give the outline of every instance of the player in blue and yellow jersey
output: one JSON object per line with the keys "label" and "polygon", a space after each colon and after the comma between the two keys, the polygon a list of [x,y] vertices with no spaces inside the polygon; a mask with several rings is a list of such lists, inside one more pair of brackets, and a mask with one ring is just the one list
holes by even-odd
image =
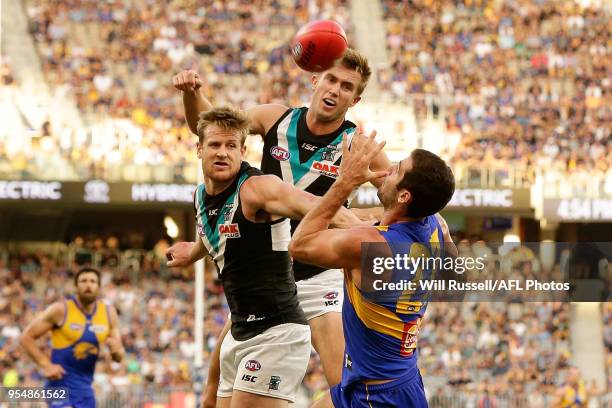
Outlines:
{"label": "player in blue and yellow jersey", "polygon": [[583,381],[581,378],[580,370],[576,367],[571,367],[568,372],[564,383],[555,394],[555,398],[551,406],[555,408],[576,408],[587,407],[589,402],[589,394]]}
{"label": "player in blue and yellow jersey", "polygon": [[[98,299],[100,287],[100,272],[92,268],[83,268],[75,274],[76,295],[52,304],[25,329],[21,338],[21,344],[27,353],[35,362],[48,380],[46,388],[67,388],[70,398],[61,401],[49,402],[50,407],[96,407],[96,402],[92,384],[95,367],[102,345],[106,344],[114,361],[119,362],[123,359],[124,351],[121,341],[117,313],[114,307]],[[51,359],[36,345],[36,340],[50,332],[51,334]]]}
{"label": "player in blue and yellow jersey", "polygon": [[[443,255],[443,249],[452,242],[445,222],[437,213],[445,207],[454,193],[454,178],[451,170],[441,158],[425,150],[417,149],[388,172],[372,173],[369,169],[370,160],[382,149],[384,143],[376,144],[374,132],[367,140],[360,138],[354,139],[350,152],[344,147],[340,176],[318,205],[306,215],[293,235],[289,250],[294,258],[324,267],[344,268],[345,274],[344,290],[346,300],[342,315],[345,337],[344,365],[341,384],[331,388],[331,399],[335,407],[426,407],[427,403],[422,380],[417,365],[417,340],[420,326],[427,303],[426,293],[403,291],[385,291],[377,293],[371,289],[373,267],[367,263],[369,251],[362,253],[362,248],[377,247],[376,251],[391,259],[407,255],[414,257],[434,257]],[[377,193],[385,209],[380,226],[351,228],[346,230],[328,229],[330,218],[358,185],[374,179],[385,179]],[[396,266],[383,273],[389,282],[399,282],[399,277],[406,280],[423,279],[428,271],[423,268],[413,274],[401,270]],[[329,395],[326,400],[320,400],[319,406],[329,405]]]}

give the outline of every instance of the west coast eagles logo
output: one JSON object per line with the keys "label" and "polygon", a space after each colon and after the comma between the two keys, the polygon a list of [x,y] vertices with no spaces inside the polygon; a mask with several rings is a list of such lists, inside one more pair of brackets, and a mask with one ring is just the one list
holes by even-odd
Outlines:
{"label": "west coast eagles logo", "polygon": [[86,358],[90,355],[98,355],[98,348],[93,344],[87,342],[83,342],[79,343],[74,347],[73,352],[75,359],[82,360]]}

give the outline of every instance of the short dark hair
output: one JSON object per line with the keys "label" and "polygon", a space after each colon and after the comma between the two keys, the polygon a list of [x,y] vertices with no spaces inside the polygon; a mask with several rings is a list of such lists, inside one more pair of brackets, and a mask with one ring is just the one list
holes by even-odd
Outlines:
{"label": "short dark hair", "polygon": [[412,170],[404,172],[404,178],[397,184],[397,190],[404,189],[409,191],[411,195],[411,200],[406,209],[406,216],[420,218],[435,214],[444,208],[451,199],[455,190],[455,179],[452,171],[445,161],[433,153],[423,149],[416,149],[411,153],[412,163]]}
{"label": "short dark hair", "polygon": [[76,285],[78,281],[79,276],[84,273],[95,273],[97,277],[99,285],[101,280],[101,275],[99,270],[89,267],[85,267],[78,270],[74,277],[74,284]]}

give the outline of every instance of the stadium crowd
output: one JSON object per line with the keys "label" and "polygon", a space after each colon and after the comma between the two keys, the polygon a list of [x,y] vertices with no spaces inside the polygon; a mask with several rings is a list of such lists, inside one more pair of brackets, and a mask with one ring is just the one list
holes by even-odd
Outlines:
{"label": "stadium crowd", "polygon": [[[297,27],[315,18],[334,18],[352,33],[348,0],[334,0],[194,2],[178,0],[152,5],[145,1],[115,1],[100,7],[93,1],[29,0],[26,4],[31,33],[37,45],[48,82],[69,88],[89,126],[87,133],[52,122],[47,126],[57,151],[73,165],[76,178],[153,179],[178,182],[195,180],[193,149],[194,141],[185,125],[179,98],[170,85],[170,77],[181,69],[193,68],[205,75],[205,94],[217,104],[231,103],[245,108],[257,103],[308,104],[309,76],[300,71],[290,59],[286,44]],[[458,147],[444,154],[452,159],[457,172],[486,167],[494,170],[496,180],[508,179],[509,168],[517,169],[526,184],[532,182],[536,174],[545,168],[547,185],[570,181],[580,189],[589,181],[600,180],[595,187],[584,193],[612,194],[611,108],[612,104],[612,54],[606,32],[609,11],[581,6],[580,2],[530,1],[446,1],[416,0],[409,2],[383,0],[389,67],[376,75],[383,91],[402,101],[412,100],[418,119],[431,99],[446,122],[446,132],[461,135]],[[248,161],[259,163],[260,141],[251,137]]]}
{"label": "stadium crowd", "polygon": [[[289,56],[287,42],[298,27],[315,18],[334,18],[346,28],[350,27],[346,0],[322,1],[210,1],[196,2],[179,0],[155,4],[145,1],[114,1],[100,7],[98,2],[83,0],[60,2],[49,0],[33,0],[27,2],[31,33],[37,45],[47,80],[55,86],[68,87],[84,117],[93,125],[99,140],[74,136],[72,142],[66,143],[64,155],[71,157],[79,177],[134,178],[134,174],[116,176],[111,169],[121,165],[174,167],[172,174],[159,177],[176,181],[195,180],[195,175],[182,173],[186,163],[196,163],[193,153],[194,140],[186,126],[176,91],[171,86],[171,76],[184,68],[195,69],[205,77],[205,94],[216,104],[231,104],[246,108],[255,104],[277,102],[299,105],[308,103],[309,77],[301,72]],[[147,174],[142,178],[157,178],[154,174]],[[250,160],[258,162],[259,158],[256,153]]]}
{"label": "stadium crowd", "polygon": [[436,111],[442,114],[448,132],[462,135],[457,149],[449,154],[457,167],[491,167],[504,174],[510,165],[531,172],[546,170],[547,182],[572,181],[577,185],[585,185],[594,178],[601,179],[599,190],[612,195],[612,70],[612,45],[609,34],[610,12],[601,7],[583,5],[587,2],[542,0],[494,1],[411,0],[408,8],[405,1],[384,0],[383,4],[387,30],[387,48],[389,55],[389,68],[378,73],[381,87],[396,100],[403,101],[413,99],[418,118],[427,110],[426,101],[433,96]]}
{"label": "stadium crowd", "polygon": [[[104,348],[96,373],[94,385],[100,395],[146,386],[168,389],[191,389],[195,348],[193,335],[194,317],[193,269],[169,269],[165,267],[165,250],[169,243],[162,239],[149,251],[120,250],[117,238],[77,237],[68,245],[57,251],[15,249],[0,255],[0,380],[3,386],[38,385],[44,380],[18,345],[18,336],[34,315],[72,290],[71,271],[77,268],[77,264],[92,263],[102,270],[102,296],[116,306],[120,314],[122,336],[127,355],[121,364],[113,363]],[[517,395],[530,395],[530,406],[545,406],[563,379],[571,356],[569,340],[569,303],[530,302],[510,304],[486,302],[442,303],[434,302],[429,305],[419,338],[419,362],[431,402],[460,397],[474,401],[486,397],[509,401]],[[228,311],[221,285],[213,273],[207,273],[205,280],[206,296],[205,333],[205,363],[225,322]],[[313,353],[303,385],[314,400],[326,390],[326,382],[317,355]],[[605,343],[610,351],[610,305],[603,307],[606,327]],[[464,241],[459,245],[462,250],[477,252],[491,249]]]}

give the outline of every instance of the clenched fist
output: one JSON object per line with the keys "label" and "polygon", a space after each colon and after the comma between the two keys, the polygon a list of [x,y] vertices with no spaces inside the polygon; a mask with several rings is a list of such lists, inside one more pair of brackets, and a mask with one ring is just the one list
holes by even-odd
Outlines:
{"label": "clenched fist", "polygon": [[185,92],[193,92],[198,90],[203,84],[203,80],[196,71],[192,70],[186,70],[181,72],[173,77],[173,86],[178,90]]}

